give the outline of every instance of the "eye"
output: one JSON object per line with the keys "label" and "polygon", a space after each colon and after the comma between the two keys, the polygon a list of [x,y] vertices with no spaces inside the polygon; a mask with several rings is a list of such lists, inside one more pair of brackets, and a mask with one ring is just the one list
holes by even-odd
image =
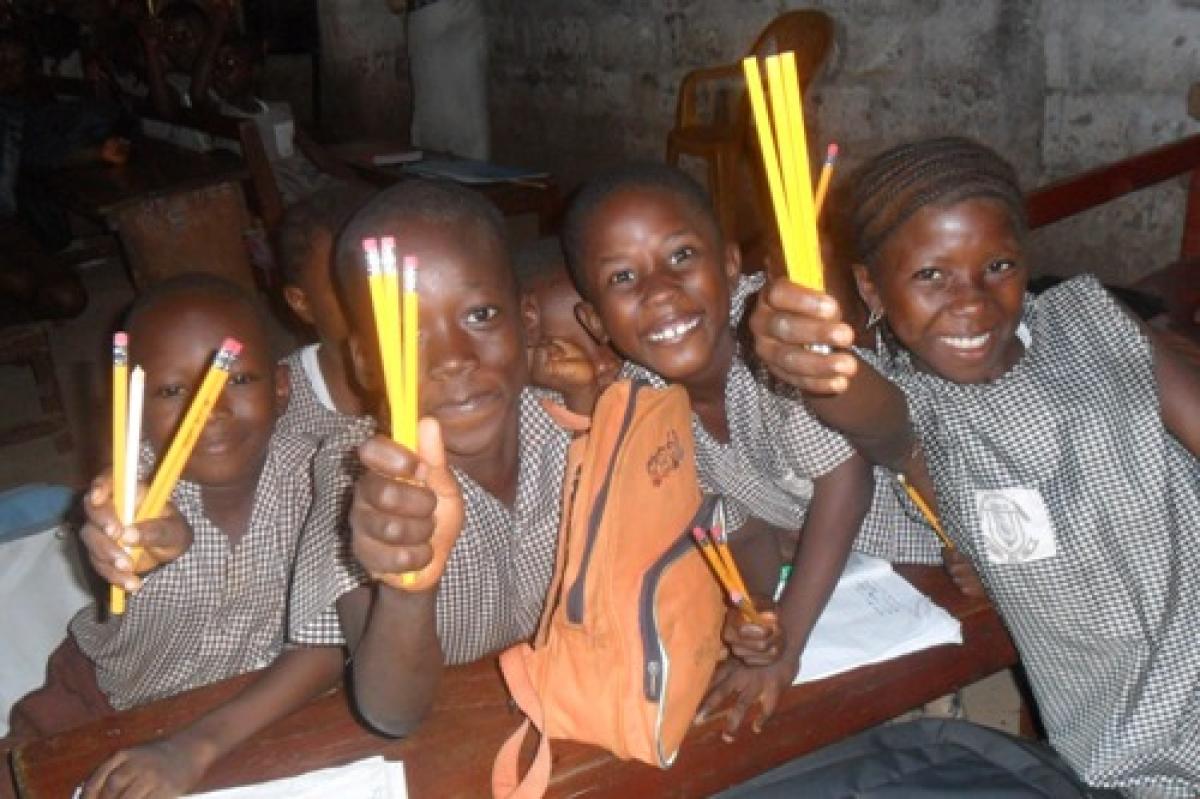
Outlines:
{"label": "eye", "polygon": [[250,372],[234,372],[229,376],[228,384],[234,386],[247,385],[257,382],[261,378],[257,374]]}
{"label": "eye", "polygon": [[608,285],[616,285],[630,283],[634,281],[634,272],[630,269],[618,269],[609,274],[607,278]]}
{"label": "eye", "polygon": [[674,250],[669,256],[668,261],[672,266],[677,266],[684,263],[694,257],[696,253],[695,247],[690,246],[683,246]]}
{"label": "eye", "polygon": [[935,281],[943,277],[943,271],[935,267],[924,267],[913,273],[913,279],[917,281],[926,282],[930,282]]}
{"label": "eye", "polygon": [[158,387],[154,392],[155,398],[168,399],[173,399],[181,397],[186,393],[185,387],[180,384],[166,384]]}
{"label": "eye", "polygon": [[468,323],[474,325],[485,324],[493,320],[499,316],[500,312],[499,308],[493,305],[487,305],[470,309],[467,313],[465,318]]}
{"label": "eye", "polygon": [[1016,269],[1018,265],[1015,259],[1009,259],[996,259],[989,263],[986,268],[989,273],[998,274],[1009,272]]}

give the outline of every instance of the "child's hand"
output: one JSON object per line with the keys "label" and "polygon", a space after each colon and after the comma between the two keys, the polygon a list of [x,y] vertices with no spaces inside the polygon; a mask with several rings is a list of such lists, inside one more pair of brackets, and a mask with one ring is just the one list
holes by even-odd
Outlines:
{"label": "child's hand", "polygon": [[575,344],[564,339],[550,338],[540,342],[531,349],[530,362],[530,380],[533,384],[560,392],[566,401],[568,407],[574,412],[589,415],[593,412],[597,393],[597,377],[594,364],[584,351]]}
{"label": "child's hand", "polygon": [[82,788],[81,799],[97,799],[101,797],[177,797],[189,792],[200,780],[209,765],[203,756],[170,738],[166,738],[131,749],[117,752],[96,769]]}
{"label": "child's hand", "polygon": [[786,645],[786,635],[773,612],[760,610],[763,603],[756,603],[760,608],[759,613],[768,624],[764,627],[748,621],[738,608],[730,608],[727,612],[721,636],[735,658],[750,666],[768,666],[778,660]]}
{"label": "child's hand", "polygon": [[944,567],[962,594],[973,597],[986,597],[986,591],[980,578],[969,559],[957,549],[943,548],[942,553]]}
{"label": "child's hand", "polygon": [[[420,421],[417,456],[383,436],[377,435],[359,448],[359,457],[367,471],[356,481],[350,516],[353,550],[357,559],[369,573],[391,586],[410,591],[424,591],[437,584],[463,524],[464,506],[461,491],[447,463],[439,426],[435,420],[427,418]],[[404,574],[417,572],[415,581],[405,582]]]}
{"label": "child's hand", "polygon": [[[106,472],[96,478],[83,501],[87,520],[80,532],[93,569],[108,582],[131,592],[137,591],[143,582],[137,576],[176,559],[190,548],[193,536],[191,529],[173,505],[167,504],[164,517],[144,521],[124,529],[121,525],[112,500],[112,483],[110,474]],[[136,563],[125,547],[138,547]],[[138,499],[144,496],[146,487],[139,484]]]}
{"label": "child's hand", "polygon": [[780,697],[793,682],[799,669],[799,656],[785,652],[785,656],[768,666],[757,667],[749,666],[732,659],[724,662],[719,666],[709,690],[695,719],[696,723],[702,723],[732,696],[734,702],[722,732],[722,739],[732,743],[748,712],[757,704],[761,708],[751,725],[753,732],[758,733],[774,711]]}
{"label": "child's hand", "polygon": [[[839,394],[846,390],[849,378],[857,372],[857,359],[849,352],[839,352],[836,348],[849,348],[854,342],[854,330],[842,321],[841,309],[835,298],[780,278],[771,281],[762,291],[750,321],[756,352],[776,377],[805,391],[820,394]],[[827,354],[813,350],[813,345],[835,348]]]}

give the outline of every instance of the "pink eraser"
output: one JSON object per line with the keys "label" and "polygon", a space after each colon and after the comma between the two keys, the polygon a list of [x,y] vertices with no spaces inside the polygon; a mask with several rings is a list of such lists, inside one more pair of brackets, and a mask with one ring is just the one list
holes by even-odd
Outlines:
{"label": "pink eraser", "polygon": [[362,240],[362,246],[365,251],[370,252],[378,249],[378,240],[373,237],[369,237]]}
{"label": "pink eraser", "polygon": [[114,346],[124,347],[128,345],[128,334],[124,331],[119,331],[114,334]]}
{"label": "pink eraser", "polygon": [[231,356],[236,358],[240,353],[243,347],[242,343],[233,338],[229,337],[224,340],[221,345],[220,350],[226,352]]}
{"label": "pink eraser", "polygon": [[380,243],[383,248],[388,248],[395,249],[395,240],[394,236],[385,236],[380,239]]}
{"label": "pink eraser", "polygon": [[702,528],[697,526],[698,527],[694,527],[692,532],[693,536],[697,541],[702,542],[705,540],[705,533]]}
{"label": "pink eraser", "polygon": [[418,258],[414,255],[406,255],[403,259],[403,269],[414,270],[418,268]]}
{"label": "pink eraser", "polygon": [[739,592],[735,591],[730,591],[730,600],[735,606],[740,604],[745,601],[745,597]]}
{"label": "pink eraser", "polygon": [[839,153],[839,148],[836,142],[832,142],[828,145],[826,157],[826,161],[832,161],[836,159]]}

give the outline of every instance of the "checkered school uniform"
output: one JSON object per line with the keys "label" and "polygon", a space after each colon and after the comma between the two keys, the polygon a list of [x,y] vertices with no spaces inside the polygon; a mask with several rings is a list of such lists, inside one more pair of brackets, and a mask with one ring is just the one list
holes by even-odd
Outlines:
{"label": "checkered school uniform", "polygon": [[971,559],[1009,627],[1029,675],[1052,744],[1088,783],[1153,796],[1200,797],[1200,464],[1162,425],[1150,342],[1093,277],[1070,280],[1025,305],[1024,321],[1031,340],[1021,360],[1005,375],[988,384],[960,385],[915,371],[906,353],[871,358],[903,388],[937,488],[939,507],[947,531]]}
{"label": "checkered school uniform", "polygon": [[[341,430],[355,418],[329,407],[321,400],[313,386],[313,376],[305,366],[305,357],[313,358],[318,344],[313,344],[296,350],[280,361],[288,367],[290,375],[290,393],[286,410],[277,422],[276,431],[308,437],[318,444]],[[323,379],[319,373],[316,379]],[[308,351],[314,355],[305,355]]]}
{"label": "checkered school uniform", "polygon": [[[698,471],[705,488],[721,494],[752,515],[785,530],[794,531],[802,527],[812,495],[814,479],[831,471],[852,455],[852,446],[839,434],[825,426],[811,414],[799,396],[772,382],[762,367],[746,363],[739,349],[732,363],[725,391],[729,443],[720,442],[706,430],[697,414],[692,417]],[[857,550],[893,561],[940,562],[940,547],[932,531],[923,522],[904,513],[885,471],[877,468],[874,497],[854,545]],[[749,298],[765,284],[762,273],[741,278],[731,297],[731,326],[738,326]],[[623,375],[663,386],[664,379],[639,365],[626,363]]]}
{"label": "checkered school uniform", "polygon": [[[532,636],[537,626],[553,571],[561,508],[561,492],[570,436],[548,416],[540,401],[555,395],[533,388],[525,388],[519,398],[519,470],[515,506],[510,509],[459,469],[453,471],[464,497],[465,525],[450,555],[437,594],[437,630],[447,664],[470,662]],[[325,587],[320,593],[336,601],[339,591],[356,583],[345,562],[323,570]],[[325,530],[308,544],[328,552],[342,551]],[[371,434],[358,427],[357,441],[340,436],[339,446],[350,452]],[[296,618],[302,628],[314,626],[315,620]],[[352,485],[353,476],[338,478]],[[302,640],[307,634],[303,628],[297,632]],[[348,539],[343,527],[342,540]]]}
{"label": "checkered school uniform", "polygon": [[129,596],[124,617],[103,620],[95,603],[79,611],[68,627],[84,655],[95,665],[98,684],[114,707],[122,710],[269,665],[284,649],[289,591],[296,591],[290,602],[301,607],[315,599],[291,580],[302,527],[310,506],[312,444],[304,439],[276,433],[272,438],[256,490],[248,528],[236,547],[204,513],[200,486],[190,481],[179,481],[170,499],[192,528],[193,544],[182,556],[147,575],[141,590]]}

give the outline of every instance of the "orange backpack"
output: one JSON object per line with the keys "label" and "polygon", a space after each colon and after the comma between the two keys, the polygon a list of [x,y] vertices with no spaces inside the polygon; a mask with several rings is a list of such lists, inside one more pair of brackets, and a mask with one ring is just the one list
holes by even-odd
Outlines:
{"label": "orange backpack", "polygon": [[[548,738],[568,739],[603,746],[621,759],[635,758],[664,768],[671,764],[702,699],[722,649],[720,631],[725,608],[719,588],[690,535],[695,526],[712,527],[721,501],[701,494],[696,476],[689,400],[682,386],[656,390],[643,383],[618,381],[601,395],[588,432],[573,441],[568,457],[556,568],[535,642],[512,647],[501,655],[500,664],[513,698],[528,717],[499,750],[493,769],[494,797],[540,797],[548,786],[551,767]],[[519,777],[517,759],[522,741],[531,723],[542,736],[537,754],[524,780]]]}

